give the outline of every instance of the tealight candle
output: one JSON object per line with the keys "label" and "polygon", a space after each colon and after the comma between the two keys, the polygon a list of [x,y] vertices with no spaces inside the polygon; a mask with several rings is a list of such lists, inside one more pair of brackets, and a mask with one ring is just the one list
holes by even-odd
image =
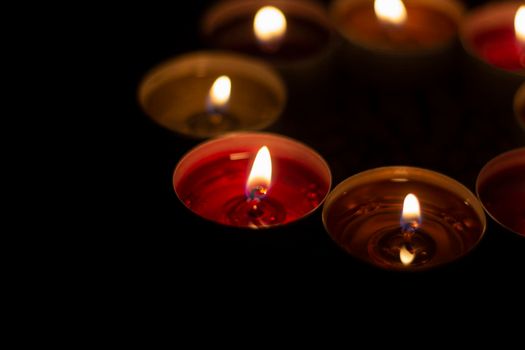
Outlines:
{"label": "tealight candle", "polygon": [[335,0],[331,8],[331,15],[340,33],[347,40],[346,53],[344,57],[351,72],[358,76],[365,74],[362,78],[366,80],[399,80],[393,83],[401,83],[407,80],[423,80],[429,75],[441,70],[444,62],[449,63],[452,48],[464,7],[454,0]]}
{"label": "tealight candle", "polygon": [[352,255],[357,258],[382,268],[396,270],[419,270],[447,263],[462,256],[471,250],[479,241],[483,235],[486,223],[484,212],[476,197],[466,188],[456,181],[444,175],[428,170],[411,167],[383,167],[362,172],[347,179],[337,186],[328,196],[323,209],[323,221],[326,229],[335,242]]}
{"label": "tealight candle", "polygon": [[226,49],[259,57],[270,62],[284,73],[309,73],[328,58],[332,50],[334,36],[329,18],[323,7],[313,1],[281,0],[244,0],[242,1],[222,1],[208,11],[203,20],[203,34],[207,42],[215,48]]}
{"label": "tealight candle", "polygon": [[162,64],[147,75],[141,84],[138,92],[140,104],[145,112],[156,122],[162,126],[183,135],[196,138],[206,138],[237,130],[258,130],[266,128],[278,118],[286,103],[286,92],[284,84],[275,71],[263,62],[237,54],[214,52],[198,52],[181,56]]}
{"label": "tealight candle", "polygon": [[178,163],[173,176],[173,185],[177,195],[184,205],[196,214],[208,220],[229,226],[249,228],[264,228],[291,223],[312,213],[324,200],[331,185],[331,174],[328,166],[321,156],[305,145],[289,138],[269,133],[235,133],[205,142],[192,150]]}
{"label": "tealight candle", "polygon": [[480,172],[477,180],[476,187],[478,195],[487,213],[497,222],[508,229],[525,237],[525,148],[519,148],[502,154],[494,158],[487,163]]}
{"label": "tealight candle", "polygon": [[[515,95],[514,102],[514,111],[515,117],[518,123],[521,127],[523,132],[525,132],[525,83],[521,85],[521,86],[518,90]],[[523,135],[522,133],[522,137],[523,139]]]}
{"label": "tealight candle", "polygon": [[466,91],[472,95],[473,105],[485,110],[492,109],[497,112],[507,108],[511,113],[512,105],[512,100],[517,89],[525,80],[525,42],[523,38],[523,3],[514,1],[504,1],[500,2],[492,2],[471,11],[463,20],[460,30],[460,38],[466,57],[464,71],[467,77],[467,85]]}
{"label": "tealight candle", "polygon": [[471,12],[464,20],[461,30],[461,38],[466,51],[475,58],[495,67],[511,72],[525,76],[525,5],[521,2],[500,2],[498,3],[490,3]]}

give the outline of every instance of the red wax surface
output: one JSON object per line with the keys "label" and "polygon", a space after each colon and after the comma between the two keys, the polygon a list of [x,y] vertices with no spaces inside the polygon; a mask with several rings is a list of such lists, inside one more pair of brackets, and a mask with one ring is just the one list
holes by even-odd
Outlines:
{"label": "red wax surface", "polygon": [[[245,203],[245,188],[251,166],[257,150],[250,152],[239,149],[217,154],[202,160],[189,169],[179,183],[174,186],[179,197],[187,207],[199,215],[207,219],[227,225],[237,225],[228,214],[232,202]],[[313,170],[296,160],[272,154],[272,182],[267,194],[262,200],[267,202],[273,208],[280,211],[274,215],[280,219],[273,224],[284,224],[299,219],[314,210],[323,200],[329,189],[329,179],[324,179]]]}
{"label": "red wax surface", "polygon": [[435,10],[416,4],[406,4],[407,18],[403,24],[396,26],[389,25],[378,19],[375,13],[373,2],[357,7],[349,8],[339,19],[340,25],[345,33],[362,43],[385,49],[402,49],[406,50],[439,47],[449,42],[454,36],[457,30],[457,25],[449,18],[444,14]]}
{"label": "red wax surface", "polygon": [[516,232],[525,236],[525,166],[521,165],[519,166],[511,167],[497,173],[484,181],[479,187],[479,194],[482,202],[487,210],[497,221]]}
{"label": "red wax surface", "polygon": [[491,28],[476,34],[472,39],[472,44],[475,51],[485,60],[489,63],[501,68],[508,70],[516,71],[525,70],[525,45],[516,38],[514,26],[510,26]]}

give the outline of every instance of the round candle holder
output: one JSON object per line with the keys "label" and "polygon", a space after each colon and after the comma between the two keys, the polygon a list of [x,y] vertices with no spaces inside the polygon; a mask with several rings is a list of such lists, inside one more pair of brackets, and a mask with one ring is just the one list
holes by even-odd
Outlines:
{"label": "round candle holder", "polygon": [[[208,10],[202,20],[202,32],[205,40],[211,47],[228,50],[256,56],[269,62],[283,74],[287,81],[293,81],[299,77],[303,83],[305,78],[312,80],[323,75],[329,68],[333,50],[335,37],[329,17],[324,8],[316,2],[305,0],[245,0],[241,1],[223,1]],[[266,42],[257,38],[254,29],[254,19],[258,11],[265,6],[271,6],[281,11],[286,21],[286,27],[283,34],[278,38]]]}
{"label": "round candle holder", "polygon": [[515,34],[514,21],[518,8],[524,3],[517,1],[504,1],[502,2],[492,2],[474,9],[465,16],[460,27],[460,38],[463,48],[466,53],[464,72],[471,83],[469,88],[475,101],[482,101],[483,106],[489,104],[499,109],[502,106],[510,106],[516,89],[525,81],[525,44],[521,49]]}
{"label": "round candle holder", "polygon": [[[177,196],[192,212],[208,220],[227,226],[256,229],[273,227],[291,223],[307,216],[322,204],[331,186],[331,174],[328,166],[320,155],[307,146],[290,138],[268,133],[233,133],[201,144],[193,149],[182,158],[174,170],[173,185]],[[263,191],[258,187],[250,188],[247,184],[256,155],[263,146],[267,146],[271,159],[271,183]]]}
{"label": "round candle holder", "polygon": [[[515,95],[514,102],[514,114],[516,118],[516,120],[522,131],[525,132],[525,83],[521,85],[521,86],[518,90]],[[521,137],[523,138],[523,133],[521,133]]]}
{"label": "round candle holder", "polygon": [[485,210],[493,220],[505,228],[522,236],[525,236],[525,148],[519,148],[499,155],[491,160],[483,167],[478,176],[476,184],[476,190],[479,198]]}
{"label": "round candle holder", "polygon": [[[286,103],[286,92],[284,84],[276,72],[264,63],[255,59],[236,54],[217,52],[197,52],[181,56],[163,63],[147,74],[140,86],[138,93],[139,102],[146,114],[158,124],[177,133],[193,138],[207,138],[238,130],[261,130],[275,122],[280,115]],[[219,91],[217,96],[213,95],[218,78],[229,80],[229,84],[222,82],[223,91]]]}
{"label": "round candle holder", "polygon": [[351,75],[361,81],[374,86],[394,86],[399,85],[433,83],[453,67],[458,26],[465,7],[457,0],[403,0],[407,16],[404,23],[395,25],[379,20],[375,12],[373,0],[335,0],[332,4],[330,13],[336,27],[345,40],[345,44],[340,56],[341,64]]}
{"label": "round candle holder", "polygon": [[[325,228],[334,241],[351,255],[367,263],[389,270],[414,271],[426,269],[450,262],[468,253],[481,239],[485,231],[486,221],[482,207],[475,196],[465,187],[456,181],[444,175],[421,168],[396,166],[372,169],[353,176],[340,183],[328,196],[323,208],[323,220]],[[408,231],[401,221],[404,199],[410,192],[419,199],[421,213],[418,224]]]}

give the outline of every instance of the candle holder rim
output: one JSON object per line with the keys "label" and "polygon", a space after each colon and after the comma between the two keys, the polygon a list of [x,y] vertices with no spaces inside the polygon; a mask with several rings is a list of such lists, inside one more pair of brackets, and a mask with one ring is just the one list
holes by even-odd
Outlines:
{"label": "candle holder rim", "polygon": [[493,69],[501,75],[516,77],[514,76],[525,77],[525,69],[517,70],[515,71],[506,69],[493,65],[481,58],[472,45],[470,41],[470,37],[467,33],[467,29],[473,19],[483,13],[493,11],[494,8],[501,8],[514,6],[519,9],[520,1],[515,1],[493,2],[494,1],[477,6],[464,15],[462,20],[458,29],[458,34],[461,45],[467,54],[478,62]]}
{"label": "candle holder rim", "polygon": [[521,130],[525,132],[525,121],[524,116],[520,115],[521,111],[525,108],[525,81],[518,89],[515,95],[514,100],[514,110],[515,118],[517,119],[518,125],[523,129]]}
{"label": "candle holder rim", "polygon": [[248,137],[252,135],[269,137],[277,139],[285,140],[306,149],[319,161],[323,168],[327,173],[327,190],[323,197],[316,206],[299,218],[284,224],[281,223],[273,225],[252,227],[241,227],[230,224],[220,223],[221,225],[249,230],[253,230],[270,229],[274,227],[279,227],[291,225],[310,216],[316,211],[323,206],[331,190],[333,180],[331,170],[325,159],[314,149],[301,141],[295,139],[288,136],[270,132],[244,131],[235,131],[214,137],[203,142],[190,149],[181,157],[174,169],[172,177],[172,185],[176,196],[181,203],[191,212],[195,215],[208,221],[217,224],[217,222],[202,216],[196,213],[185,205],[177,190],[175,180],[175,176],[182,163],[195,151],[208,147],[213,144],[239,135]]}
{"label": "candle holder rim", "polygon": [[483,209],[489,217],[490,217],[496,222],[504,228],[509,231],[516,234],[521,237],[525,238],[525,236],[517,232],[503,223],[491,213],[491,211],[487,208],[482,200],[479,192],[479,188],[481,184],[481,177],[482,173],[488,169],[488,167],[496,163],[506,157],[511,156],[515,153],[519,154],[520,153],[525,153],[525,147],[521,147],[519,148],[513,149],[499,154],[492,158],[483,166],[478,174],[476,181],[476,194]]}

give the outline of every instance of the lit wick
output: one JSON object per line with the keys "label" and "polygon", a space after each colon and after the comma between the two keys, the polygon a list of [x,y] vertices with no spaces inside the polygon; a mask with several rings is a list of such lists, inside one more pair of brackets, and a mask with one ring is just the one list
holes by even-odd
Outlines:
{"label": "lit wick", "polygon": [[414,235],[421,223],[420,206],[419,202],[416,196],[411,193],[405,196],[401,218],[401,226],[404,242],[400,249],[400,260],[404,266],[412,263],[416,256],[416,252],[411,243]]}
{"label": "lit wick", "polygon": [[249,215],[256,217],[263,215],[263,211],[260,205],[261,200],[266,196],[270,186],[272,174],[272,167],[271,158],[269,150],[266,146],[263,146],[258,152],[256,156],[249,175],[246,186],[246,197],[249,204]]}

